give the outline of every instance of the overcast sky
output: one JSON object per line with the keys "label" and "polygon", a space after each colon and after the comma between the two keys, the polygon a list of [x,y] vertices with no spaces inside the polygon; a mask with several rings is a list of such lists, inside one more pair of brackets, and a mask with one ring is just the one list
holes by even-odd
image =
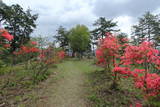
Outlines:
{"label": "overcast sky", "polygon": [[31,9],[33,13],[38,13],[39,17],[37,21],[37,28],[34,32],[33,34],[36,35],[40,35],[38,34],[44,35],[51,36],[55,34],[55,30],[61,25],[67,28],[68,29],[72,27],[77,24],[84,24],[88,26],[91,30],[93,28],[92,24],[98,17],[103,16],[107,18],[108,19],[113,19],[116,21],[118,21],[118,25],[122,32],[124,32],[130,34],[131,32],[131,26],[136,23],[137,23],[137,18],[141,16],[147,11],[150,11],[156,14],[160,14],[160,0],[4,0],[2,1],[9,5],[17,3],[21,5],[24,9],[30,8]]}

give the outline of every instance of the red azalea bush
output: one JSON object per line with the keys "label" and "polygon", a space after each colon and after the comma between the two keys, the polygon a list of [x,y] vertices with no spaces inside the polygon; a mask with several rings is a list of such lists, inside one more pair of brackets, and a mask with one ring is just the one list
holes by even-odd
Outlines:
{"label": "red azalea bush", "polygon": [[125,72],[122,72],[126,70],[123,70],[127,68],[120,68],[119,65],[121,64],[120,61],[119,62],[122,53],[122,49],[124,49],[124,44],[120,44],[119,39],[118,41],[117,37],[110,33],[106,33],[106,37],[104,39],[100,40],[100,43],[98,49],[96,51],[96,57],[98,61],[97,64],[98,64],[105,67],[105,70],[109,72],[114,71],[112,72],[113,78],[113,83],[111,87],[114,89],[116,89],[118,85],[119,76],[118,78],[118,76],[119,72],[123,73]]}
{"label": "red azalea bush", "polygon": [[52,47],[45,48],[41,48],[41,50],[37,45],[37,44],[30,42],[28,42],[30,43],[25,46],[21,46],[19,50],[13,53],[17,56],[17,59],[21,59],[22,62],[25,63],[25,70],[27,70],[30,74],[30,78],[32,79],[33,83],[38,83],[38,82],[43,80],[46,79],[49,74],[49,71],[48,70],[54,62],[54,55],[53,53],[54,51]]}
{"label": "red azalea bush", "polygon": [[13,52],[13,54],[17,56],[17,59],[21,59],[23,61],[33,60],[31,59],[36,60],[38,60],[36,61],[42,62],[46,64],[53,63],[54,61],[53,62],[54,58],[53,59],[54,54],[53,53],[54,51],[52,47],[44,48],[42,48],[40,49],[37,42],[35,41],[32,41],[28,42],[28,44],[24,45],[22,45],[18,50]]}
{"label": "red azalea bush", "polygon": [[30,41],[28,44],[20,46],[20,47],[16,52],[15,50],[13,54],[18,55],[25,55],[28,54],[26,55],[36,53],[40,53],[41,50],[39,49],[37,45],[39,44],[35,41]]}
{"label": "red azalea bush", "polygon": [[[97,64],[98,64],[102,65],[108,69],[105,70],[112,71],[114,79],[114,86],[115,84],[119,78],[119,77],[124,78],[129,78],[129,77],[133,78],[135,87],[141,89],[144,93],[144,95],[146,98],[150,96],[155,96],[160,94],[160,75],[159,75],[156,73],[152,73],[152,72],[160,69],[160,58],[159,54],[160,54],[159,50],[158,50],[154,48],[152,43],[150,42],[142,42],[139,46],[135,46],[127,44],[120,44],[116,37],[109,33],[107,33],[105,38],[101,40],[98,48],[96,51],[96,57],[98,61]],[[123,54],[119,51],[122,49],[124,50]],[[140,69],[136,67],[140,67],[141,65],[141,69]]]}
{"label": "red azalea bush", "polygon": [[141,64],[141,66],[145,69],[134,69],[130,72],[135,75],[134,76],[135,85],[136,87],[142,89],[144,93],[145,91],[145,96],[154,96],[158,94],[160,94],[160,76],[158,74],[152,73],[150,72],[154,69],[157,69],[158,71],[160,64],[160,59],[159,52],[158,50],[153,48],[152,43],[148,42],[144,42],[137,46],[129,46],[125,49],[125,53],[124,56],[121,57],[123,65],[126,65],[128,67],[134,67],[134,68],[138,65]]}
{"label": "red azalea bush", "polygon": [[0,29],[0,35],[9,41],[11,41],[13,38],[13,36],[8,33],[7,30],[3,29]]}
{"label": "red azalea bush", "polygon": [[9,57],[10,59],[10,51],[9,50],[11,46],[10,45],[11,41],[13,40],[13,36],[8,33],[7,30],[3,29],[0,29],[0,60],[1,58],[0,62],[2,62],[1,65],[5,64],[5,65],[9,63],[10,62]]}
{"label": "red azalea bush", "polygon": [[57,54],[59,58],[60,60],[61,58],[61,60],[65,58],[65,53],[62,49],[62,51],[59,51]]}
{"label": "red azalea bush", "polygon": [[13,36],[8,33],[5,29],[0,29],[0,46],[5,48],[9,48],[10,46],[10,42],[13,38]]}
{"label": "red azalea bush", "polygon": [[158,74],[154,73],[147,73],[147,75],[145,76],[137,76],[135,79],[134,77],[135,81],[135,86],[138,88],[142,89],[145,93],[146,96],[144,97],[155,96],[159,94],[160,94],[160,76]]}
{"label": "red azalea bush", "polygon": [[37,45],[39,44],[35,41],[31,41],[31,44],[33,45]]}
{"label": "red azalea bush", "polygon": [[13,52],[13,56],[14,55],[18,58],[14,59],[14,63],[16,64],[17,63],[24,62],[29,60],[34,59],[39,55],[41,50],[39,49],[37,45],[30,44],[32,43],[30,41],[29,43],[24,45],[20,46],[20,48]]}
{"label": "red azalea bush", "polygon": [[43,62],[47,64],[51,64],[55,62],[54,53],[54,48],[50,47],[46,48],[48,49],[41,49],[41,51],[39,55],[39,59]]}
{"label": "red azalea bush", "polygon": [[45,78],[49,75],[49,71],[48,70],[50,66],[51,68],[51,65],[55,63],[54,50],[54,48],[50,47],[44,49],[40,49],[39,53],[36,59],[36,61],[32,62],[32,67],[28,70],[32,70],[33,72],[32,78],[34,79],[34,83],[36,83],[42,80],[47,79]]}
{"label": "red azalea bush", "polygon": [[120,43],[119,45],[117,38],[113,35],[110,33],[106,33],[106,37],[104,39],[100,40],[100,44],[97,50],[96,51],[96,57],[98,61],[97,64],[99,64],[103,66],[109,71],[110,71],[112,66],[115,66],[115,62],[116,58],[120,57],[119,56]]}
{"label": "red azalea bush", "polygon": [[35,47],[33,47],[21,46],[19,50],[20,51],[18,51],[13,54],[19,54],[19,55],[32,53],[36,53],[40,52],[40,49]]}
{"label": "red azalea bush", "polygon": [[[49,75],[51,70],[48,70],[49,68],[54,67],[53,64],[55,59],[54,58],[54,53],[53,55],[54,50],[53,49],[55,48],[50,47],[46,48],[46,43],[44,47],[38,46],[39,44],[35,41],[30,41],[27,43],[17,47],[15,51],[12,54],[10,50],[9,50],[11,46],[11,42],[13,38],[13,36],[11,35],[5,30],[0,29],[0,74],[1,78],[0,85],[1,90],[5,90],[5,92],[3,95],[2,94],[0,99],[4,99],[3,104],[4,102],[7,103],[3,106],[7,106],[8,104],[8,98],[6,99],[5,95],[10,95],[16,90],[21,90],[22,88],[23,92],[21,93],[24,93],[27,88],[29,88],[33,87],[33,84],[36,84],[43,80],[47,79]],[[62,56],[63,59],[63,54],[59,56]]]}
{"label": "red azalea bush", "polygon": [[122,60],[124,65],[136,64],[149,63],[156,64],[156,66],[159,66],[159,63],[160,57],[158,56],[159,52],[158,50],[153,48],[152,45],[152,43],[148,42],[144,42],[142,43],[138,46],[131,46],[133,45],[128,46],[125,50],[125,53],[123,57],[120,57],[124,60]]}

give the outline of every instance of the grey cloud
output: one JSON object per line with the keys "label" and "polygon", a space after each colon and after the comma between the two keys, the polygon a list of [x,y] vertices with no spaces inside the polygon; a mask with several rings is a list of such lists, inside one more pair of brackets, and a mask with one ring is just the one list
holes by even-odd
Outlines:
{"label": "grey cloud", "polygon": [[96,15],[101,16],[105,16],[109,18],[112,18],[123,15],[127,15],[135,17],[142,15],[143,13],[147,11],[151,11],[151,12],[160,7],[160,0],[124,0],[126,1],[119,0],[119,2],[115,2],[115,0],[112,1],[108,0],[96,0],[95,4],[93,5],[95,5],[94,10],[93,10]]}
{"label": "grey cloud", "polygon": [[[30,8],[34,14],[37,13],[39,14],[39,17],[37,21],[37,27],[33,34],[31,35],[40,35],[38,34],[45,35],[54,35],[56,31],[57,28],[61,25],[69,29],[75,25],[78,24],[85,24],[90,28],[94,27],[92,25],[95,20],[100,16],[104,16],[108,18],[116,18],[120,16],[125,16],[125,15],[133,18],[134,19],[129,19],[128,23],[132,23],[129,21],[134,21],[137,17],[138,16],[142,15],[145,11],[153,11],[159,7],[160,7],[160,0],[52,0],[44,0],[46,1],[40,0],[24,0],[26,1],[18,0],[7,0],[3,0],[5,3],[10,4],[17,3],[21,5],[24,9]],[[124,22],[123,20],[124,24],[122,23],[123,27],[122,29],[126,29],[127,28],[123,26],[125,25],[130,28],[129,24],[125,24],[125,20]]]}

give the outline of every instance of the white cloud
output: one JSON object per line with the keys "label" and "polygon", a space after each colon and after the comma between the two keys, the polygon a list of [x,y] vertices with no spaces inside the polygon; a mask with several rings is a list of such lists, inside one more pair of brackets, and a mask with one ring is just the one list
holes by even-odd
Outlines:
{"label": "white cloud", "polygon": [[160,8],[158,8],[152,12],[155,14],[160,14]]}
{"label": "white cloud", "polygon": [[22,0],[5,0],[4,2],[10,5],[13,4],[17,3],[21,5],[24,9],[27,9],[29,7],[33,12],[34,13],[38,13],[39,15],[39,17],[37,21],[38,26],[34,33],[35,34],[49,35],[53,35],[58,26],[62,25],[68,28],[76,24],[85,24],[89,25],[90,24],[95,20],[95,16],[92,11],[92,5],[91,7],[92,2],[89,0],[50,0]]}
{"label": "white cloud", "polygon": [[130,35],[131,33],[131,25],[132,27],[134,23],[135,25],[135,19],[134,21],[133,17],[129,16],[120,16],[116,18],[115,21],[119,22],[117,23],[122,32],[126,33]]}
{"label": "white cloud", "polygon": [[[118,26],[120,27],[121,31],[126,33],[129,34],[131,33],[131,26],[137,21],[138,13],[140,13],[147,9],[154,10],[155,6],[159,5],[155,2],[154,1],[152,6],[151,4],[152,0],[148,0],[148,2],[144,0],[140,1],[141,0],[111,0],[113,1],[107,0],[3,0],[5,3],[10,5],[13,4],[17,3],[21,5],[24,9],[30,8],[31,9],[33,13],[38,13],[39,17],[37,21],[38,26],[33,35],[39,35],[37,34],[46,35],[54,35],[57,28],[57,27],[61,25],[67,28],[73,27],[74,25],[79,24],[84,24],[91,28],[92,30],[93,26],[92,25],[96,19],[102,15],[103,16],[115,18],[114,20],[118,21]],[[156,14],[160,12],[160,8],[154,11]],[[135,16],[132,15],[134,14]]]}

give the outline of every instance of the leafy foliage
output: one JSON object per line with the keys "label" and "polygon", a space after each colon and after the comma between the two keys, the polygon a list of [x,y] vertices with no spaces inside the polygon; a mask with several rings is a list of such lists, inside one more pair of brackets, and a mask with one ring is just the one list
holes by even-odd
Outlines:
{"label": "leafy foliage", "polygon": [[[118,83],[118,82],[120,79],[121,78],[129,78],[129,77],[133,78],[136,89],[137,88],[141,89],[143,92],[144,97],[147,98],[151,96],[156,96],[160,94],[160,75],[156,74],[158,73],[153,73],[153,69],[154,70],[158,71],[160,66],[160,61],[159,50],[153,48],[153,44],[149,42],[143,42],[139,45],[138,46],[128,45],[130,44],[126,45],[125,46],[123,55],[122,53],[121,55],[119,50],[123,47],[123,44],[119,44],[122,43],[114,36],[109,33],[106,33],[106,38],[100,40],[100,45],[96,52],[97,60],[98,58],[98,63],[102,64],[102,65],[108,69],[105,70],[110,71],[112,71],[113,79],[113,83],[110,88],[117,89]],[[142,69],[136,68],[141,64]],[[137,105],[141,106],[141,104],[137,103]]]}
{"label": "leafy foliage", "polygon": [[89,31],[87,27],[83,25],[77,25],[77,26],[73,28],[70,30],[69,39],[70,44],[71,48],[73,51],[73,53],[77,52],[81,54],[86,51],[86,50],[90,48],[89,45],[90,47],[90,35]]}
{"label": "leafy foliage", "polygon": [[0,6],[0,20],[5,27],[9,32],[10,33],[13,35],[14,35],[14,39],[11,42],[11,50],[12,52],[16,50],[18,48],[23,44],[27,43],[30,39],[30,35],[33,31],[34,27],[35,29],[36,27],[35,21],[37,20],[38,16],[37,14],[32,15],[31,12],[31,10],[24,11],[22,7],[19,5],[18,4],[14,5],[8,6],[4,4],[1,8]]}
{"label": "leafy foliage", "polygon": [[158,46],[160,41],[159,34],[160,36],[160,26],[159,28],[160,24],[159,17],[160,16],[156,15],[151,14],[153,13],[147,12],[140,18],[139,17],[139,21],[138,25],[134,25],[133,28],[133,35],[132,37],[134,41],[132,42],[135,44],[139,44],[146,40],[151,41],[153,41],[154,42],[156,46]]}
{"label": "leafy foliage", "polygon": [[118,30],[114,28],[117,26],[117,23],[112,21],[113,20],[106,20],[105,17],[99,17],[101,18],[97,19],[93,25],[97,27],[98,28],[95,28],[92,32],[92,33],[94,40],[98,40],[100,37],[101,39],[105,37],[105,33],[107,32],[118,31]]}
{"label": "leafy foliage", "polygon": [[53,37],[57,40],[55,41],[58,42],[61,48],[66,49],[69,44],[69,42],[68,37],[69,33],[66,29],[61,26],[60,26],[57,31],[57,34]]}

